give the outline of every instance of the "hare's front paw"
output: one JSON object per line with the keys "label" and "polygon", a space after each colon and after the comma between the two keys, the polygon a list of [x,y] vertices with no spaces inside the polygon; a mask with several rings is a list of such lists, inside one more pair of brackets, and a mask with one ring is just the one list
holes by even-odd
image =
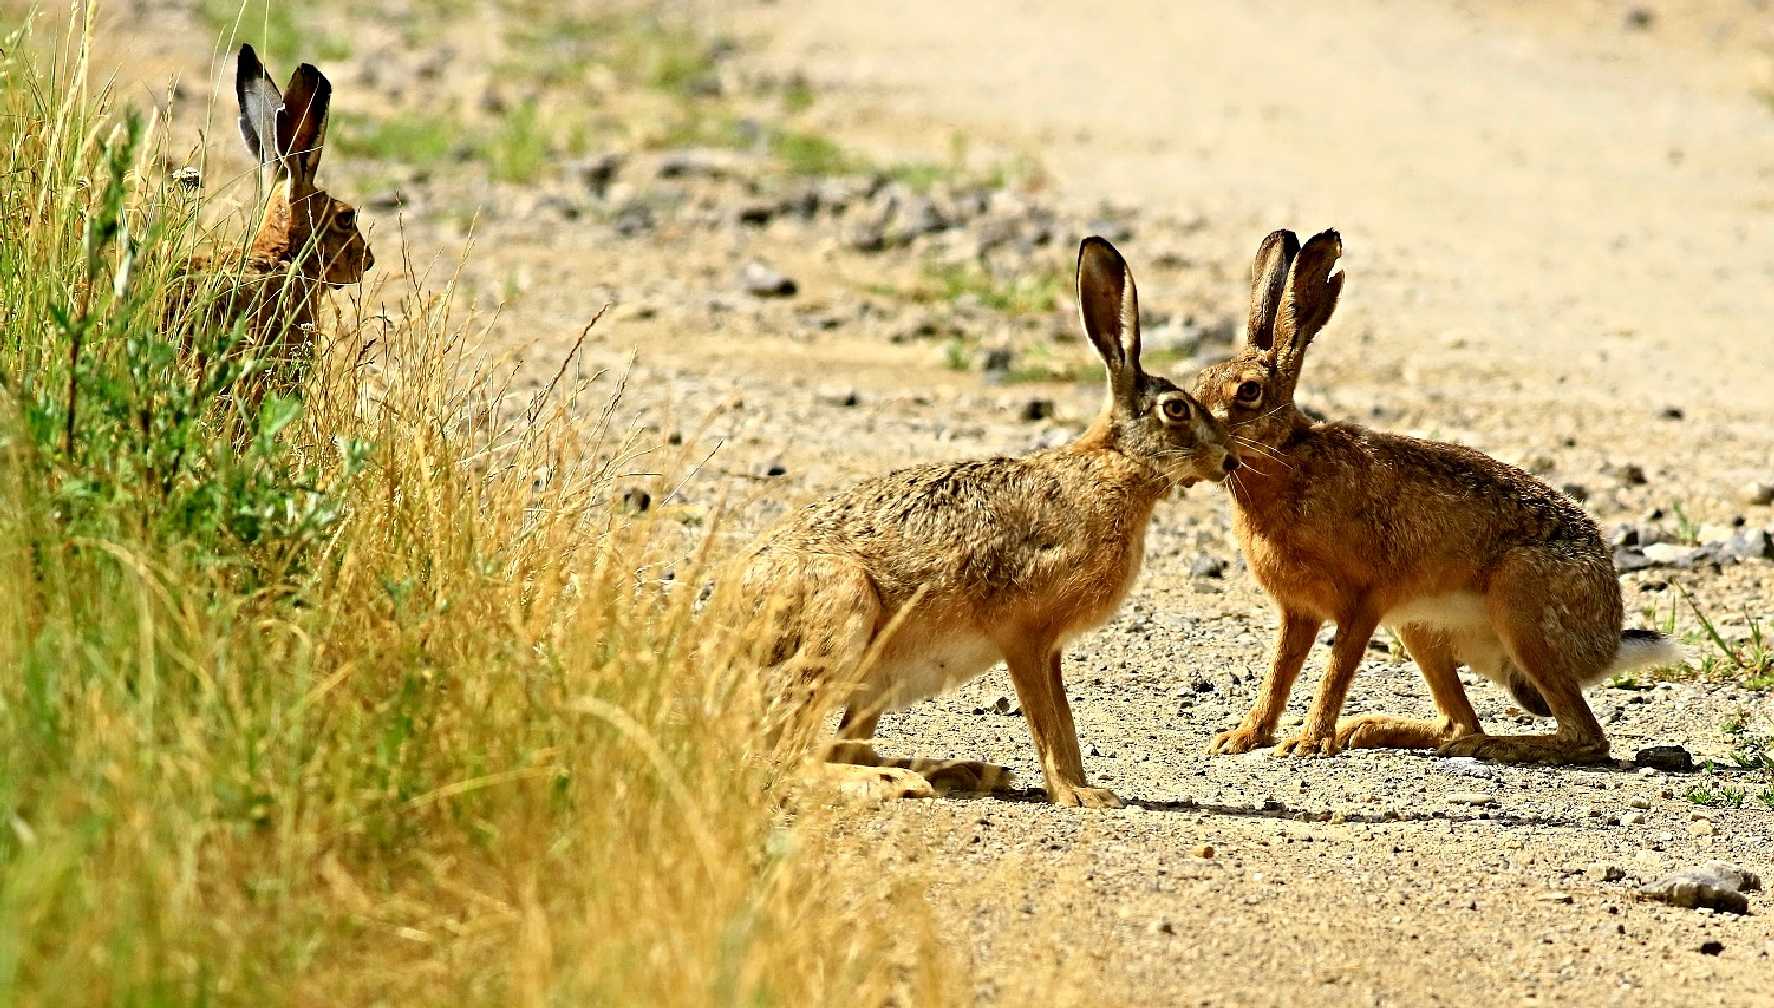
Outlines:
{"label": "hare's front paw", "polygon": [[1247,727],[1217,733],[1207,746],[1207,753],[1218,755],[1234,755],[1243,754],[1270,745],[1273,741],[1273,734],[1263,730]]}
{"label": "hare's front paw", "polygon": [[1279,757],[1295,757],[1308,758],[1320,756],[1335,756],[1341,748],[1334,728],[1323,732],[1311,729],[1304,730],[1299,734],[1281,742],[1275,747],[1274,754]]}
{"label": "hare's front paw", "polygon": [[836,766],[839,791],[849,797],[867,802],[882,802],[894,799],[932,797],[935,792],[926,778],[920,774],[910,770],[888,767]]}
{"label": "hare's front paw", "polygon": [[1051,799],[1055,805],[1086,808],[1113,809],[1124,807],[1124,802],[1108,788],[1082,787],[1069,787],[1050,791]]}

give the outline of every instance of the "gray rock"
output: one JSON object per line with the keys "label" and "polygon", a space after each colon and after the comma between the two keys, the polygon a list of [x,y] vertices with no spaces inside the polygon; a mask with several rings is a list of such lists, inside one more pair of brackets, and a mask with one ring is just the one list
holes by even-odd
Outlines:
{"label": "gray rock", "polygon": [[1009,372],[1014,362],[1013,352],[1008,348],[1002,347],[986,348],[981,352],[978,366],[981,371],[988,374],[1001,374]]}
{"label": "gray rock", "polygon": [[1664,543],[1657,543],[1645,547],[1641,552],[1654,565],[1690,569],[1704,561],[1709,552],[1703,547],[1695,547]]}
{"label": "gray rock", "polygon": [[859,224],[846,235],[845,244],[853,251],[872,253],[883,251],[886,247],[885,230],[880,224]]}
{"label": "gray rock", "polygon": [[1759,891],[1762,886],[1759,877],[1735,865],[1721,862],[1714,862],[1703,866],[1683,869],[1640,887],[1635,891],[1640,898],[1687,908],[1706,908],[1740,914],[1748,912],[1747,893]]}
{"label": "gray rock", "polygon": [[1720,551],[1723,556],[1739,560],[1751,560],[1774,559],[1774,538],[1769,531],[1760,529],[1742,529],[1723,543]]}
{"label": "gray rock", "polygon": [[758,261],[753,261],[746,264],[741,271],[740,280],[743,288],[747,293],[759,298],[792,297],[798,292],[798,285],[795,280]]}
{"label": "gray rock", "polygon": [[1613,526],[1606,535],[1605,540],[1610,547],[1617,549],[1624,547],[1636,547],[1641,545],[1641,533],[1637,527],[1628,523],[1621,523]]}
{"label": "gray rock", "polygon": [[1743,499],[1748,503],[1755,506],[1763,506],[1774,504],[1774,482],[1753,481],[1745,485],[1742,490]]}
{"label": "gray rock", "polygon": [[663,179],[696,178],[721,179],[736,174],[737,164],[736,156],[728,152],[703,149],[683,149],[667,153],[658,164],[657,175]]}
{"label": "gray rock", "polygon": [[1614,563],[1618,573],[1629,573],[1653,568],[1658,565],[1648,557],[1641,550],[1634,548],[1615,549],[1614,558]]}
{"label": "gray rock", "polygon": [[778,207],[775,203],[766,201],[753,201],[741,205],[735,213],[735,218],[739,224],[749,226],[760,227],[768,224],[777,213]]}
{"label": "gray rock", "polygon": [[1020,418],[1025,422],[1037,422],[1051,418],[1054,413],[1054,404],[1052,400],[1044,397],[1033,397],[1024,402],[1020,411]]}
{"label": "gray rock", "polygon": [[1190,569],[1190,576],[1200,578],[1218,579],[1223,577],[1226,566],[1225,561],[1213,556],[1204,554],[1196,556],[1191,562]]}
{"label": "gray rock", "polygon": [[1635,755],[1633,763],[1637,767],[1647,767],[1670,772],[1686,773],[1694,770],[1695,764],[1691,753],[1682,745],[1660,745],[1640,749]]}
{"label": "gray rock", "polygon": [[612,219],[612,226],[619,235],[628,237],[651,231],[657,226],[652,208],[646,202],[633,201],[618,208]]}

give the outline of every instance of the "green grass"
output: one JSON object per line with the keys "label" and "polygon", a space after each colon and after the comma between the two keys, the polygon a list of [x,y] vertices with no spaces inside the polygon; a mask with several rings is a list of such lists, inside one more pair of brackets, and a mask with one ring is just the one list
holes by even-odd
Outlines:
{"label": "green grass", "polygon": [[415,168],[430,168],[459,161],[471,161],[484,164],[491,178],[512,183],[533,183],[551,167],[560,152],[570,153],[584,143],[574,134],[557,138],[548,130],[543,113],[534,102],[525,102],[501,116],[488,127],[477,130],[444,115],[410,113],[376,117],[341,113],[330,128],[331,141],[340,159],[362,159],[395,163]]}
{"label": "green grass", "polygon": [[[951,1004],[963,991],[913,889],[892,882],[868,853],[825,843],[832,806],[799,802],[757,732],[759,701],[731,658],[724,619],[652,573],[671,565],[681,586],[700,583],[709,547],[659,511],[627,517],[607,504],[646,444],[582,420],[581,389],[550,387],[512,404],[509,368],[480,355],[450,286],[371,303],[373,331],[326,316],[315,351],[265,373],[280,353],[193,306],[235,282],[225,267],[182,277],[199,209],[169,195],[158,140],[85,62],[91,39],[74,34],[0,52],[0,331],[32,337],[0,341],[0,820],[0,1004],[35,1005],[746,1005]],[[833,899],[831,877],[871,880],[850,899]],[[652,454],[645,468],[666,473],[695,463]]]}

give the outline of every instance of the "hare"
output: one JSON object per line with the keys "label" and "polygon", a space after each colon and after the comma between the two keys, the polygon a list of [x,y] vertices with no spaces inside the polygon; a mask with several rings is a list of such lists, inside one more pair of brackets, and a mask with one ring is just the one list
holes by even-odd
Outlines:
{"label": "hare", "polygon": [[316,187],[315,177],[321,157],[332,88],[326,77],[310,63],[298,66],[281,94],[249,43],[239,49],[235,88],[240,111],[239,126],[248,150],[259,163],[261,180],[269,173],[271,188],[264,215],[242,262],[226,263],[218,255],[197,256],[186,276],[192,278],[219,271],[230,273],[227,294],[211,310],[228,323],[244,317],[252,334],[263,346],[278,347],[288,338],[305,341],[311,333],[324,289],[358,283],[375,262],[358,224],[357,210]]}
{"label": "hare", "polygon": [[1108,789],[1088,787],[1062,677],[1061,652],[1069,640],[1109,619],[1132,585],[1141,566],[1145,532],[1156,503],[1174,488],[1223,479],[1239,465],[1219,426],[1188,393],[1140,368],[1137,296],[1132,276],[1114,246],[1094,236],[1080,244],[1076,287],[1084,329],[1107,367],[1108,397],[1095,422],[1070,445],[1028,456],[920,466],[880,476],[789,516],[738,557],[738,588],[765,628],[754,642],[766,667],[766,697],[781,708],[823,719],[827,702],[844,704],[837,741],[826,753],[828,764],[862,768],[914,795],[936,789],[993,790],[1009,782],[1009,772],[991,764],[882,758],[868,743],[882,714],[971,681],[1001,660],[1006,663],[1030,725],[1051,802],[1062,805],[1117,808],[1121,801]]}
{"label": "hare", "polygon": [[[1583,698],[1583,687],[1617,671],[1680,660],[1672,642],[1650,631],[1622,630],[1623,604],[1612,559],[1591,519],[1570,500],[1522,471],[1467,448],[1378,432],[1348,423],[1310,421],[1293,406],[1306,348],[1331,317],[1345,277],[1332,273],[1342,248],[1336,231],[1324,231],[1302,245],[1290,231],[1267,236],[1254,259],[1247,342],[1234,358],[1203,370],[1195,384],[1196,398],[1226,426],[1247,464],[1229,483],[1237,529],[1250,568],[1280,609],[1280,631],[1261,695],[1239,728],[1216,735],[1208,751],[1237,754],[1272,742],[1278,718],[1322,621],[1339,626],[1330,665],[1300,734],[1277,745],[1277,755],[1331,755],[1347,748],[1420,748],[1505,762],[1584,763],[1605,759],[1609,741]],[[1420,666],[1441,716],[1436,722],[1372,715],[1337,722],[1348,688],[1372,634],[1382,624],[1392,628]],[[1462,663],[1506,689],[1525,710],[1557,719],[1552,735],[1494,736],[1484,734],[1455,669]]]}

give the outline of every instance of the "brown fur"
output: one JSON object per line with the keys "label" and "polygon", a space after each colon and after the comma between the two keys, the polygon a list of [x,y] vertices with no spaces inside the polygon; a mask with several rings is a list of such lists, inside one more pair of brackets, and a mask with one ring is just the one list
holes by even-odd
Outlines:
{"label": "brown fur", "polygon": [[375,261],[357,222],[357,210],[316,186],[331,91],[329,81],[309,63],[299,66],[281,95],[271,83],[249,44],[241,46],[236,85],[242,113],[241,127],[249,150],[270,170],[271,192],[263,216],[244,257],[198,256],[186,274],[191,291],[205,284],[207,274],[226,273],[226,290],[208,309],[224,323],[244,318],[257,346],[286,352],[303,348],[311,337],[317,309],[327,288],[358,283]]}
{"label": "brown fur", "polygon": [[[1528,474],[1467,448],[1377,432],[1351,424],[1311,422],[1293,406],[1293,392],[1309,342],[1332,316],[1343,278],[1332,272],[1341,249],[1337,233],[1326,231],[1301,246],[1289,231],[1265,239],[1253,269],[1250,337],[1241,354],[1200,374],[1195,389],[1198,399],[1225,424],[1248,464],[1229,484],[1236,509],[1236,530],[1253,573],[1279,606],[1282,628],[1260,697],[1240,728],[1215,736],[1209,751],[1237,753],[1270,743],[1291,688],[1322,621],[1336,621],[1339,629],[1329,668],[1301,733],[1276,747],[1281,754],[1329,755],[1347,747],[1397,746],[1531,762],[1587,762],[1606,757],[1608,743],[1581,690],[1630,657],[1622,652],[1622,602],[1611,558],[1593,522],[1574,503]],[[1373,716],[1337,722],[1352,677],[1375,628],[1393,625],[1421,667],[1442,717],[1437,723]],[[1455,670],[1461,661],[1509,689],[1525,707],[1558,720],[1553,736],[1484,736]],[[1665,655],[1658,647],[1633,650],[1641,660]]]}
{"label": "brown fur", "polygon": [[896,787],[920,794],[927,786],[990,789],[1009,779],[1004,769],[980,763],[884,759],[868,743],[881,714],[966,682],[1001,660],[1007,664],[1033,733],[1051,800],[1061,804],[1099,806],[1120,804],[1108,790],[1088,787],[1061,674],[1061,650],[1069,640],[1109,619],[1133,584],[1142,560],[1145,530],[1156,502],[1176,486],[1222,478],[1237,465],[1217,424],[1175,385],[1138,368],[1137,294],[1122,259],[1107,242],[1090,238],[1079,250],[1079,300],[1085,328],[1109,369],[1109,396],[1102,414],[1074,444],[1034,455],[922,466],[879,476],[799,512],[764,534],[740,559],[736,582],[745,602],[763,621],[758,637],[770,695],[786,718],[818,716],[833,702],[846,707],[831,762],[890,770]]}

